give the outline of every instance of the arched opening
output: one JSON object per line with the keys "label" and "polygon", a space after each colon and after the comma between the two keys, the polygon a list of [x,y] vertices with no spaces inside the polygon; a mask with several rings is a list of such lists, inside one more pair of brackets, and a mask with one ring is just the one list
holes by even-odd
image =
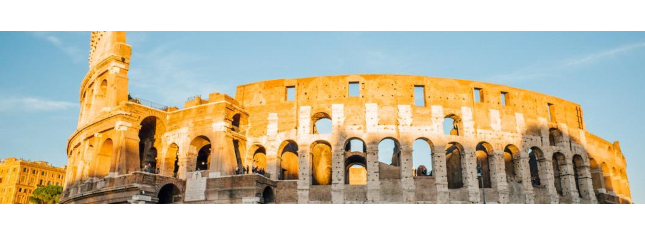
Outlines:
{"label": "arched opening", "polygon": [[631,194],[629,188],[627,178],[627,176],[624,170],[625,169],[621,169],[619,175],[620,173],[621,185],[621,191],[624,196],[627,197],[631,198]]}
{"label": "arched opening", "polygon": [[257,173],[265,176],[267,163],[266,162],[266,149],[262,146],[258,145],[256,150],[253,153],[253,166],[252,171],[253,173]]}
{"label": "arched opening", "polygon": [[330,144],[324,141],[315,141],[311,146],[312,172],[312,185],[331,185],[332,163],[332,149]]}
{"label": "arched opening", "polygon": [[400,146],[397,140],[389,137],[382,139],[378,146],[378,158],[379,162],[389,165],[396,166],[400,166],[400,159],[401,153]]}
{"label": "arched opening", "polygon": [[179,197],[180,191],[178,187],[173,184],[165,184],[160,190],[158,194],[158,204],[172,204],[179,201]]}
{"label": "arched opening", "polygon": [[543,153],[540,149],[536,147],[532,147],[529,151],[529,166],[530,170],[531,182],[534,187],[541,186],[541,181],[539,172],[538,161],[540,161],[544,159],[544,157]]}
{"label": "arched opening", "polygon": [[616,168],[614,166],[612,169],[612,184],[614,191],[617,195],[622,195],[621,185],[619,179],[619,174]]}
{"label": "arched opening", "polygon": [[97,156],[95,165],[94,174],[95,177],[103,178],[109,174],[111,165],[111,161],[113,154],[113,143],[111,139],[106,139],[108,140],[105,140],[101,147],[100,151]]}
{"label": "arched opening", "polygon": [[359,152],[366,153],[366,147],[365,143],[361,139],[355,138],[350,138],[347,142],[346,140],[345,148],[345,152]]}
{"label": "arched opening", "polygon": [[348,157],[345,161],[345,184],[354,185],[367,185],[367,167],[366,160],[363,156],[359,155],[355,155]]}
{"label": "arched opening", "polygon": [[549,131],[549,140],[550,146],[556,146],[564,141],[563,140],[562,132],[555,128],[551,128]]}
{"label": "arched opening", "polygon": [[446,135],[460,136],[460,126],[461,120],[457,115],[451,114],[444,118],[443,127],[445,136]]}
{"label": "arched opening", "polygon": [[414,176],[432,176],[432,171],[433,147],[432,143],[428,139],[422,138],[414,140],[413,147],[412,157],[413,173]]}
{"label": "arched opening", "polygon": [[208,170],[210,166],[211,156],[211,142],[207,137],[203,136],[199,136],[191,141],[191,146],[190,150],[191,152],[190,156],[195,156],[195,170],[198,171]]}
{"label": "arched opening", "polygon": [[140,166],[143,171],[151,173],[155,173],[157,166],[157,150],[156,146],[160,145],[159,141],[155,138],[163,133],[163,126],[160,120],[154,116],[150,116],[142,120],[141,124],[141,128],[139,132],[139,148]]}
{"label": "arched opening", "polygon": [[234,115],[232,121],[232,125],[231,130],[235,132],[239,132],[240,130],[240,123],[241,113],[240,115],[239,113]]}
{"label": "arched opening", "polygon": [[275,203],[275,197],[272,189],[270,186],[266,186],[262,193],[262,204],[271,204]]}
{"label": "arched opening", "polygon": [[603,175],[601,167],[598,164],[591,156],[590,159],[590,171],[592,179],[592,185],[595,193],[600,192],[601,189],[604,189],[603,184]]}
{"label": "arched opening", "polygon": [[321,112],[314,114],[312,117],[312,124],[313,122],[312,130],[312,134],[331,134],[332,132],[332,123],[331,116],[326,113]]}
{"label": "arched opening", "polygon": [[605,188],[607,193],[614,192],[614,189],[611,177],[611,173],[606,163],[603,162],[601,166],[602,171],[603,175],[604,182],[605,184]]}
{"label": "arched opening", "polygon": [[279,155],[281,171],[280,178],[282,180],[294,180],[298,179],[299,169],[298,146],[296,142],[289,140],[282,143],[279,149]]}
{"label": "arched opening", "polygon": [[478,179],[479,188],[492,188],[490,172],[490,162],[489,160],[493,153],[492,147],[489,143],[483,142],[477,145],[475,155],[476,155],[478,172],[481,173],[481,178]]}
{"label": "arched opening", "polygon": [[458,143],[449,143],[446,147],[446,166],[448,186],[449,189],[458,189],[464,186],[463,182],[462,171],[462,162],[463,146]]}
{"label": "arched opening", "polygon": [[579,155],[574,155],[573,160],[574,177],[575,181],[576,189],[580,198],[582,198],[582,194],[581,190],[580,179],[584,176],[583,174],[584,170],[583,169],[584,162],[581,156]]}
{"label": "arched opening", "polygon": [[166,154],[166,159],[165,163],[166,165],[165,170],[166,168],[166,174],[171,175],[173,176],[171,177],[177,177],[178,172],[179,168],[179,148],[177,144],[173,143],[169,146],[169,147]]}
{"label": "arched opening", "polygon": [[505,147],[503,156],[504,160],[505,172],[507,177],[507,181],[518,181],[517,178],[515,162],[520,156],[520,149],[513,145],[509,145]]}
{"label": "arched opening", "polygon": [[553,156],[552,162],[554,178],[554,185],[558,194],[561,195],[563,194],[562,182],[561,167],[565,165],[565,157],[562,153],[556,152]]}

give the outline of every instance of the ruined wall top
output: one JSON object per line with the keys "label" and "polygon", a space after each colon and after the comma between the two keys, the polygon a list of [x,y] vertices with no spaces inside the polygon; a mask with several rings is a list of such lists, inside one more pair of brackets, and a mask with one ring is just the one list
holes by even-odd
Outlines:
{"label": "ruined wall top", "polygon": [[130,53],[129,46],[126,45],[126,33],[122,31],[92,31],[91,35],[90,46],[90,52],[88,60],[90,69],[94,68],[97,64],[101,62],[110,56],[115,55],[121,56],[125,59],[129,59]]}

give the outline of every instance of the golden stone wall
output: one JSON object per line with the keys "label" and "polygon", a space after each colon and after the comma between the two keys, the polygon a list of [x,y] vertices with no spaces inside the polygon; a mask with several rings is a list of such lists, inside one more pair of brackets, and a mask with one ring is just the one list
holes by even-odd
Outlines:
{"label": "golden stone wall", "polygon": [[[275,184],[276,194],[296,198],[299,203],[478,203],[484,200],[480,195],[486,190],[486,201],[501,203],[596,203],[600,201],[631,202],[624,157],[617,142],[612,144],[587,132],[580,105],[559,98],[506,86],[473,81],[404,75],[345,75],[264,81],[238,86],[235,98],[219,93],[210,94],[208,98],[197,97],[185,103],[184,108],[158,107],[128,96],[127,86],[130,51],[123,32],[93,33],[90,60],[90,70],[82,83],[79,128],[68,140],[69,163],[65,199],[73,201],[85,192],[99,190],[113,180],[139,172],[184,181],[183,202],[216,202],[222,198],[208,193],[222,186],[211,183],[213,179],[248,174],[255,168]],[[419,138],[430,145],[432,165],[430,176],[415,174],[412,143]],[[347,176],[350,164],[360,164],[366,171],[366,185],[349,187]],[[395,142],[391,165],[378,161],[379,143],[386,139]],[[320,118],[331,118],[332,133],[318,133],[315,123]],[[346,147],[351,139],[363,141],[362,151],[353,152]],[[456,120],[455,129],[445,134],[443,128],[447,116]],[[414,88],[423,89],[423,105],[415,105]],[[480,185],[476,172],[478,161],[484,168],[484,184]],[[360,95],[354,97],[349,94],[349,83],[358,83]],[[129,202],[149,201],[144,195],[138,195]],[[158,192],[161,186],[151,182],[150,192]],[[295,89],[295,96],[291,101],[287,89]],[[242,199],[251,202],[257,199]]]}

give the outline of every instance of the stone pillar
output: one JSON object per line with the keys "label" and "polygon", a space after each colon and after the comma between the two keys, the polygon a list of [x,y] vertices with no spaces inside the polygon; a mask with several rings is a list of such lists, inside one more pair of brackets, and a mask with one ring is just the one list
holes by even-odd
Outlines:
{"label": "stone pillar", "polygon": [[367,197],[369,203],[376,203],[380,202],[380,185],[379,172],[378,149],[378,143],[368,143],[367,146]]}
{"label": "stone pillar", "polygon": [[559,164],[560,168],[560,174],[563,196],[570,198],[571,202],[575,204],[579,203],[579,196],[577,188],[576,190],[575,173],[572,162],[572,158],[566,156],[564,162]]}
{"label": "stone pillar", "polygon": [[535,202],[534,199],[533,184],[532,186],[530,171],[529,160],[529,156],[528,151],[522,151],[518,159],[513,160],[516,167],[516,173],[521,177],[525,202],[527,204],[532,204]]}
{"label": "stone pillar", "polygon": [[309,201],[309,189],[312,182],[311,162],[310,150],[308,145],[299,145],[298,151],[299,165],[299,174],[297,190],[298,190],[298,204],[307,204]]}
{"label": "stone pillar", "polygon": [[344,153],[343,149],[345,148],[342,147],[333,149],[332,162],[332,203],[337,204],[344,204],[344,194],[345,176]]}
{"label": "stone pillar", "polygon": [[413,151],[411,143],[401,141],[401,147],[400,166],[401,184],[403,195],[403,203],[413,203],[416,201],[415,196],[415,185],[413,175],[413,170],[412,153]]}
{"label": "stone pillar", "polygon": [[[445,152],[441,151],[433,154],[432,157],[432,174],[435,179],[435,185],[437,193],[437,203],[445,204],[450,203],[450,200],[448,186],[446,164],[446,157]],[[435,148],[438,149],[443,149],[443,145],[441,148]]]}
{"label": "stone pillar", "polygon": [[503,154],[505,153],[502,151],[495,151],[490,159],[492,160],[489,164],[492,170],[491,175],[491,182],[493,187],[498,193],[498,203],[505,204],[509,203],[509,193],[507,180],[504,161]]}
{"label": "stone pillar", "polygon": [[[554,175],[552,162],[553,150],[546,150],[545,155],[543,159],[537,159],[538,163],[539,175],[541,184],[546,186],[546,190],[550,198],[549,204],[559,204],[559,196],[555,187],[554,180]],[[544,148],[547,149],[549,148]]]}
{"label": "stone pillar", "polygon": [[124,122],[117,122],[116,127],[116,131],[115,135],[117,140],[114,142],[115,146],[116,156],[116,165],[115,169],[116,175],[121,175],[126,174],[140,170],[139,141],[138,133],[139,129],[130,123]]}
{"label": "stone pillar", "polygon": [[578,179],[580,191],[580,193],[584,199],[591,200],[589,201],[593,204],[597,204],[597,199],[594,192],[593,183],[590,171],[590,167],[586,162],[583,166],[579,167],[578,174]]}
{"label": "stone pillar", "polygon": [[592,180],[592,188],[595,180],[596,181],[595,184],[600,186],[598,187],[600,188],[594,188],[593,192],[595,193],[599,193],[603,194],[607,193],[606,189],[605,188],[605,183],[603,173],[601,168],[596,168],[598,169],[590,169],[590,172]]}
{"label": "stone pillar", "polygon": [[462,158],[462,174],[464,185],[468,189],[469,201],[472,203],[479,203],[481,195],[479,188],[479,184],[477,176],[477,163],[475,154],[475,150],[471,149],[465,148]]}

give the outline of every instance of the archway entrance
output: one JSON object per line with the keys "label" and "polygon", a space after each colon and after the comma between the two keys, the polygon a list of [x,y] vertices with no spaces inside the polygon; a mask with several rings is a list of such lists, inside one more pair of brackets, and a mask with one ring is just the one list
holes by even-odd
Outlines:
{"label": "archway entrance", "polygon": [[158,194],[158,200],[159,198],[158,204],[171,204],[177,202],[178,202],[178,197],[180,193],[180,191],[176,185],[172,184],[165,184],[161,189]]}

